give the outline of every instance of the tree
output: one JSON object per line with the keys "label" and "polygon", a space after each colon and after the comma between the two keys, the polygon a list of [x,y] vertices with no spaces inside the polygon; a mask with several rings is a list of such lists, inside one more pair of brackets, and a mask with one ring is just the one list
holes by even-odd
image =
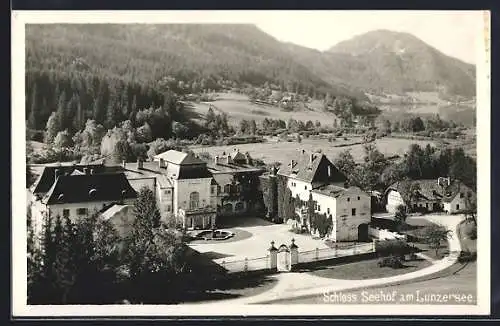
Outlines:
{"label": "tree", "polygon": [[424,232],[424,239],[435,251],[436,257],[443,241],[447,241],[451,236],[451,230],[448,230],[441,226],[434,224],[432,224],[426,228]]}
{"label": "tree", "polygon": [[[153,191],[145,187],[140,190],[137,200],[134,205],[134,213],[135,217],[130,234],[126,240],[126,260],[130,275],[130,279],[133,285],[134,299],[141,302],[153,300],[151,294],[155,293],[154,289],[158,289],[159,284],[167,284],[170,289],[170,293],[175,294],[175,287],[179,286],[178,281],[176,276],[185,271],[186,264],[183,257],[184,247],[172,232],[167,229],[165,225],[161,224],[160,217],[160,213],[157,207]],[[164,296],[166,292],[161,294]]]}
{"label": "tree", "polygon": [[172,125],[172,131],[174,135],[178,138],[184,138],[187,134],[189,130],[190,129],[183,124],[175,121],[174,121]]}
{"label": "tree", "polygon": [[249,130],[249,124],[247,120],[243,119],[240,122],[239,126],[239,130],[242,134],[246,134]]}
{"label": "tree", "polygon": [[396,224],[399,230],[401,230],[402,226],[405,225],[407,217],[406,208],[404,205],[398,205],[394,216],[394,221]]}
{"label": "tree", "polygon": [[257,127],[256,122],[253,118],[252,120],[250,120],[249,124],[249,128],[250,134],[255,135],[257,130]]}
{"label": "tree", "polygon": [[59,118],[56,112],[52,112],[47,122],[46,127],[46,143],[50,144],[51,143],[52,143],[57,134],[61,129],[60,119]]}
{"label": "tree", "polygon": [[63,148],[68,148],[72,146],[73,142],[68,130],[64,130],[57,133],[57,134],[53,141],[55,147],[60,149]]}
{"label": "tree", "polygon": [[126,140],[119,140],[115,145],[113,153],[113,159],[115,163],[126,161],[126,162],[130,160],[133,155],[132,150],[129,144]]}
{"label": "tree", "polygon": [[136,138],[138,142],[142,143],[147,142],[145,143],[152,141],[152,131],[150,126],[146,121],[143,126],[139,127],[136,131]]}
{"label": "tree", "polygon": [[337,157],[334,162],[336,167],[341,171],[348,176],[352,175],[353,172],[356,165],[350,150],[347,149],[339,153]]}

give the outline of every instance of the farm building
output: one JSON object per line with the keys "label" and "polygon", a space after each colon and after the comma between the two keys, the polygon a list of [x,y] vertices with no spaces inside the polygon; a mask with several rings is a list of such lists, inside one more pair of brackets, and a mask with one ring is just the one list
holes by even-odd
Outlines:
{"label": "farm building", "polygon": [[474,191],[465,185],[459,180],[453,180],[441,177],[437,179],[411,180],[400,181],[393,184],[385,191],[385,197],[387,202],[386,207],[387,211],[392,213],[395,212],[398,206],[402,205],[406,207],[411,211],[443,211],[450,214],[462,212],[470,208],[470,205],[476,202],[476,195]]}

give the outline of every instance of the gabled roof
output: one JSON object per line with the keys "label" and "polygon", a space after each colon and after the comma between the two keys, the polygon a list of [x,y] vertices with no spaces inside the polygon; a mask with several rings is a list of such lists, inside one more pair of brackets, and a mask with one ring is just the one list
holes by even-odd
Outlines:
{"label": "gabled roof", "polygon": [[405,180],[396,182],[387,188],[386,193],[390,190],[398,191],[402,197],[404,201],[410,201],[411,197],[411,191],[412,185],[418,185],[416,196],[420,200],[421,200],[451,202],[461,190],[472,191],[459,180],[452,180],[449,186],[439,186],[437,179],[423,179],[419,180]]}
{"label": "gabled roof", "polygon": [[113,174],[74,175],[65,175],[58,177],[42,200],[42,202],[49,205],[54,204],[75,203],[101,201],[118,201],[124,199],[129,199],[136,198],[137,194],[131,186],[124,173],[115,173]]}
{"label": "gabled roof", "polygon": [[[306,182],[311,183],[319,179],[322,181],[327,181],[331,183],[341,183],[347,181],[346,176],[322,153],[309,153],[302,152],[298,157],[298,158],[279,168],[278,174]],[[330,175],[328,175],[328,167],[330,167]]]}
{"label": "gabled roof", "polygon": [[154,156],[155,161],[162,159],[168,162],[179,165],[195,165],[204,164],[206,163],[191,153],[186,153],[174,150],[170,150],[165,152],[164,152]]}

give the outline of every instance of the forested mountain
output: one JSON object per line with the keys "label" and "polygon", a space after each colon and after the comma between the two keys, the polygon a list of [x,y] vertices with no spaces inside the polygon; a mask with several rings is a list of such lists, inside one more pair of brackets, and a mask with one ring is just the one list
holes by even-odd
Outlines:
{"label": "forested mountain", "polygon": [[[71,68],[77,68],[96,73],[123,77],[143,82],[147,82],[171,75],[184,80],[190,84],[194,81],[214,84],[213,89],[220,80],[261,85],[267,82],[308,92],[310,88],[323,88],[325,92],[331,86],[312,73],[305,67],[293,59],[277,40],[252,25],[204,25],[182,24],[154,25],[137,24],[131,25],[76,25],[28,26],[26,35],[27,53],[27,67],[43,67],[67,70]],[[74,65],[77,58],[82,58],[82,64]]]}
{"label": "forested mountain", "polygon": [[[98,24],[58,24],[52,25],[28,25],[26,29],[26,112],[29,128],[43,130],[52,112],[58,111],[59,129],[69,129],[71,134],[83,128],[87,119],[92,119],[108,129],[127,119],[132,120],[138,110],[162,107],[169,121],[187,122],[189,118],[177,100],[177,95],[212,90],[268,85],[272,88],[319,97],[345,95],[365,99],[364,91],[400,92],[437,90],[446,93],[473,96],[475,88],[474,66],[446,56],[410,34],[381,31],[371,32],[336,45],[329,51],[321,52],[298,46],[279,42],[253,25],[181,24],[134,24],[128,25]],[[165,138],[171,134],[166,129]]]}
{"label": "forested mountain", "polygon": [[328,50],[325,54],[332,65],[330,74],[342,77],[346,83],[354,86],[377,91],[400,93],[408,91],[437,91],[447,95],[460,95],[466,97],[471,97],[475,95],[475,66],[446,55],[437,50],[411,34],[395,32],[386,30],[378,30],[363,34],[339,43]]}

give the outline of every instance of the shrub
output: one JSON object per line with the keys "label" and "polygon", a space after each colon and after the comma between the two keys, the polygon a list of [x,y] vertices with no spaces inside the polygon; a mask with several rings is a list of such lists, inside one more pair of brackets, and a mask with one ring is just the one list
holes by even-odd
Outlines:
{"label": "shrub", "polygon": [[379,267],[390,267],[394,269],[397,269],[405,267],[404,266],[402,263],[400,258],[395,256],[389,256],[391,257],[387,257],[383,258],[377,263]]}

